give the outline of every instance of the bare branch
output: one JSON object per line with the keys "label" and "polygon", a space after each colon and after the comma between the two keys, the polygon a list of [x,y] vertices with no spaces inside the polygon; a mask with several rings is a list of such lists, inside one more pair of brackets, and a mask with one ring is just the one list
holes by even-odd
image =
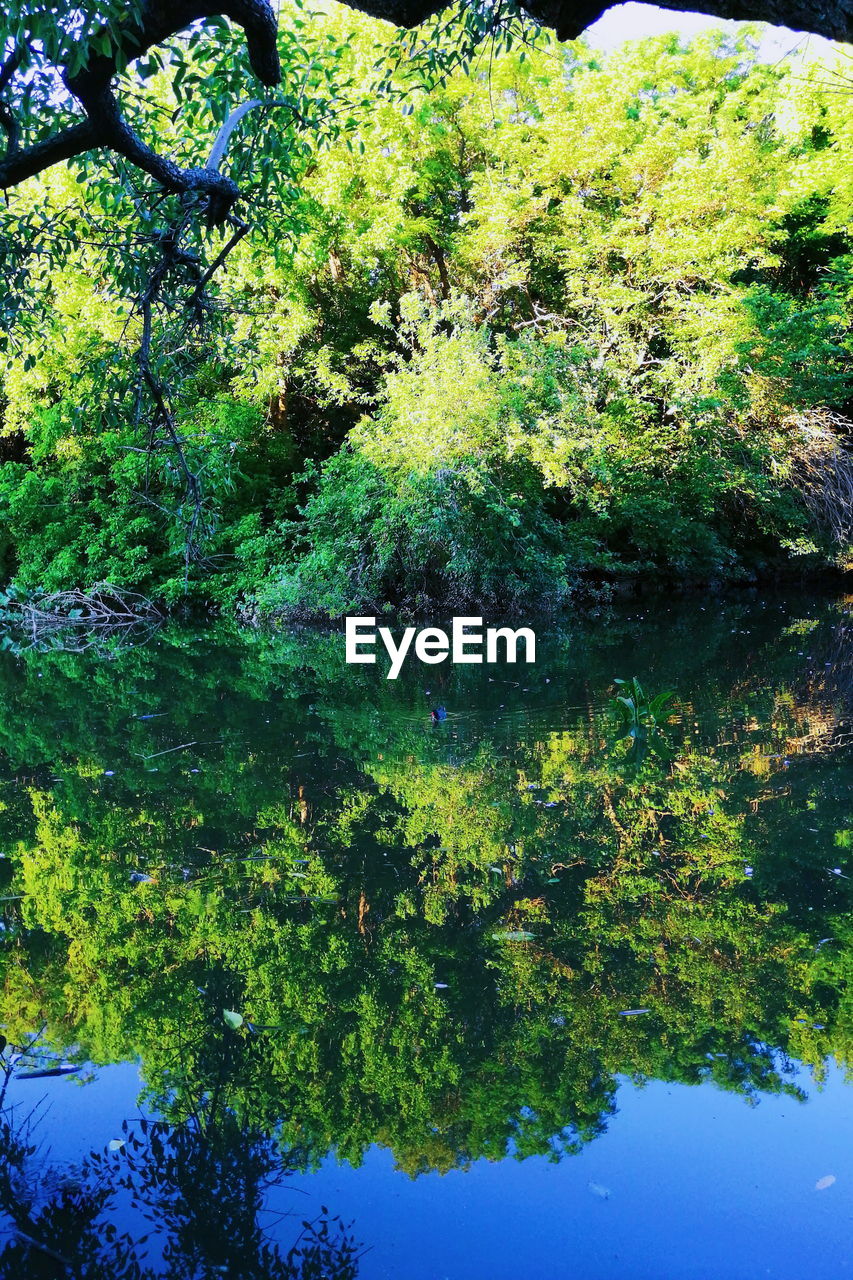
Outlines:
{"label": "bare branch", "polygon": [[207,161],[206,169],[218,171],[232,133],[241,119],[253,108],[263,105],[262,100],[252,99],[235,108],[230,114],[220,129]]}
{"label": "bare branch", "polygon": [[250,230],[249,224],[232,218],[231,225],[235,228],[233,234],[223,246],[199,279],[188,304],[193,311],[198,312],[202,307],[204,292],[209,282],[225,261],[231,252]]}

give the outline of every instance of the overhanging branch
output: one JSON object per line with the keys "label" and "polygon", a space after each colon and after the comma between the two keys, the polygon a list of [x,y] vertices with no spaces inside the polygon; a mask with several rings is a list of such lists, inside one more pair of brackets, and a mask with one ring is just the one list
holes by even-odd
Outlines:
{"label": "overhanging branch", "polygon": [[[17,123],[10,107],[0,102],[0,126],[6,130],[8,141],[5,157],[0,162],[0,190],[7,190],[54,165],[97,148],[106,148],[124,157],[157,180],[166,190],[177,192],[195,191],[208,197],[208,216],[211,224],[223,223],[239,194],[236,184],[218,171],[218,158],[206,166],[182,168],[147,145],[126,121],[111,87],[120,65],[133,60],[200,20],[225,15],[244,29],[251,66],[262,83],[271,88],[280,81],[281,73],[276,41],[277,22],[268,0],[147,0],[138,12],[99,34],[108,35],[113,51],[91,55],[82,69],[72,74],[65,68],[61,78],[85,112],[85,119],[27,147],[19,149]],[[0,92],[8,86],[18,65],[13,57],[0,71]]]}
{"label": "overhanging branch", "polygon": [[[853,0],[655,0],[663,7],[676,12],[702,13],[716,18],[751,22],[762,21],[849,42],[853,41]],[[539,23],[554,30],[560,39],[575,39],[613,4],[599,0],[520,0],[521,8]],[[435,0],[345,0],[348,6],[403,27],[415,27],[446,6]]]}
{"label": "overhanging branch", "polygon": [[60,162],[68,160],[100,145],[96,128],[88,119],[63,130],[44,140],[22,149],[14,150],[0,161],[0,189],[5,190],[15,186]]}

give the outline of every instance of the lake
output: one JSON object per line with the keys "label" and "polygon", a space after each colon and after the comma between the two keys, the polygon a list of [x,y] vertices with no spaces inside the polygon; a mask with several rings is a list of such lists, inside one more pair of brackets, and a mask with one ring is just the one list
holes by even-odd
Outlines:
{"label": "lake", "polygon": [[822,1280],[853,1268],[853,599],[788,592],[631,601],[538,633],[536,666],[427,667],[410,660],[394,682],[379,668],[345,666],[343,632],[170,627],[136,645],[111,642],[0,653],[0,866],[3,1054],[0,1058],[0,1277],[278,1280],[516,1280],[520,1276],[581,1280]]}

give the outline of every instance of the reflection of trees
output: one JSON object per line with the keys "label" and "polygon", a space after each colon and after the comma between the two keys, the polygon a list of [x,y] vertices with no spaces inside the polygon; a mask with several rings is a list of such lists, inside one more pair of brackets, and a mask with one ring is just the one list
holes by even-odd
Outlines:
{"label": "reflection of trees", "polygon": [[[618,1073],[716,1084],[748,1096],[791,1088],[789,1054],[818,1065],[829,1051],[849,1061],[844,1002],[850,884],[827,870],[826,828],[837,867],[853,817],[839,752],[785,762],[780,702],[792,686],[800,637],[761,636],[763,659],[715,664],[714,685],[692,683],[683,716],[666,731],[672,753],[632,765],[610,743],[608,724],[588,706],[555,730],[539,719],[438,731],[382,689],[336,685],[323,662],[304,670],[273,647],[230,651],[198,676],[185,652],[129,656],[131,675],[95,671],[111,688],[88,724],[89,669],[41,654],[39,694],[60,703],[58,738],[50,741],[24,686],[2,728],[9,763],[0,822],[11,858],[8,905],[2,1018],[20,1035],[44,1017],[52,1041],[100,1062],[141,1055],[151,1098],[188,1144],[197,1125],[188,1098],[227,1096],[237,1122],[309,1165],[334,1148],[356,1162],[371,1142],[386,1143],[410,1173],[514,1154],[571,1152],[600,1132],[611,1112]],[[815,664],[835,641],[836,618],[808,637]],[[165,768],[172,744],[214,743]],[[274,695],[287,698],[287,717],[268,726]],[[133,718],[166,705],[170,715],[149,723]],[[665,683],[683,688],[684,673],[674,664]],[[769,651],[781,676],[768,683]],[[238,1012],[243,1023],[227,1026],[225,1010]]]}
{"label": "reflection of trees", "polygon": [[779,716],[791,722],[791,732],[786,743],[786,751],[802,755],[829,754],[853,747],[853,622],[848,611],[819,639],[817,655],[811,654],[812,632],[803,635],[803,643],[809,646],[809,657],[804,671],[796,676],[777,702]]}
{"label": "reflection of trees", "polygon": [[175,1124],[144,1119],[122,1125],[124,1135],[104,1151],[92,1151],[70,1170],[52,1164],[34,1140],[32,1117],[3,1102],[0,1112],[0,1232],[10,1237],[0,1253],[0,1276],[9,1280],[104,1280],[209,1280],[223,1276],[239,1276],[243,1280],[354,1280],[358,1273],[358,1249],[341,1223],[324,1216],[291,1230],[296,1242],[285,1251],[272,1239],[278,1219],[266,1204],[269,1191],[283,1183],[291,1166],[271,1137],[240,1122],[220,1101],[201,1100],[185,1120]]}

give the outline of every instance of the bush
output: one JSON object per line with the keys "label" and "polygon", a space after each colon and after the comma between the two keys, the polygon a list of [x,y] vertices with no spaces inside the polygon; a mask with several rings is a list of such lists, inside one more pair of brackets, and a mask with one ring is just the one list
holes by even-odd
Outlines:
{"label": "bush", "polygon": [[766,555],[782,531],[799,532],[798,512],[771,478],[766,446],[759,437],[749,446],[728,428],[720,406],[695,404],[691,421],[683,409],[675,420],[656,420],[649,407],[628,396],[617,375],[589,351],[530,338],[494,337],[475,322],[461,299],[431,310],[409,297],[397,338],[404,351],[385,380],[379,412],[357,424],[344,447],[313,474],[313,491],[288,529],[290,551],[257,601],[262,610],[284,611],[301,617],[381,609],[385,604],[408,611],[468,606],[495,611],[560,607],[589,575],[649,572],[702,578],[746,569],[749,555]]}
{"label": "bush", "polygon": [[0,463],[0,525],[5,545],[5,572],[22,586],[62,592],[104,581],[146,593],[169,604],[184,598],[223,599],[247,562],[257,567],[257,540],[263,541],[264,506],[278,492],[269,482],[277,473],[281,484],[288,476],[292,457],[286,440],[273,441],[264,429],[258,409],[224,396],[184,404],[182,429],[188,463],[200,475],[203,491],[204,558],[185,563],[185,535],[188,512],[177,459],[164,449],[149,457],[140,446],[134,426],[101,429],[67,399],[35,415],[30,425],[28,459]]}

